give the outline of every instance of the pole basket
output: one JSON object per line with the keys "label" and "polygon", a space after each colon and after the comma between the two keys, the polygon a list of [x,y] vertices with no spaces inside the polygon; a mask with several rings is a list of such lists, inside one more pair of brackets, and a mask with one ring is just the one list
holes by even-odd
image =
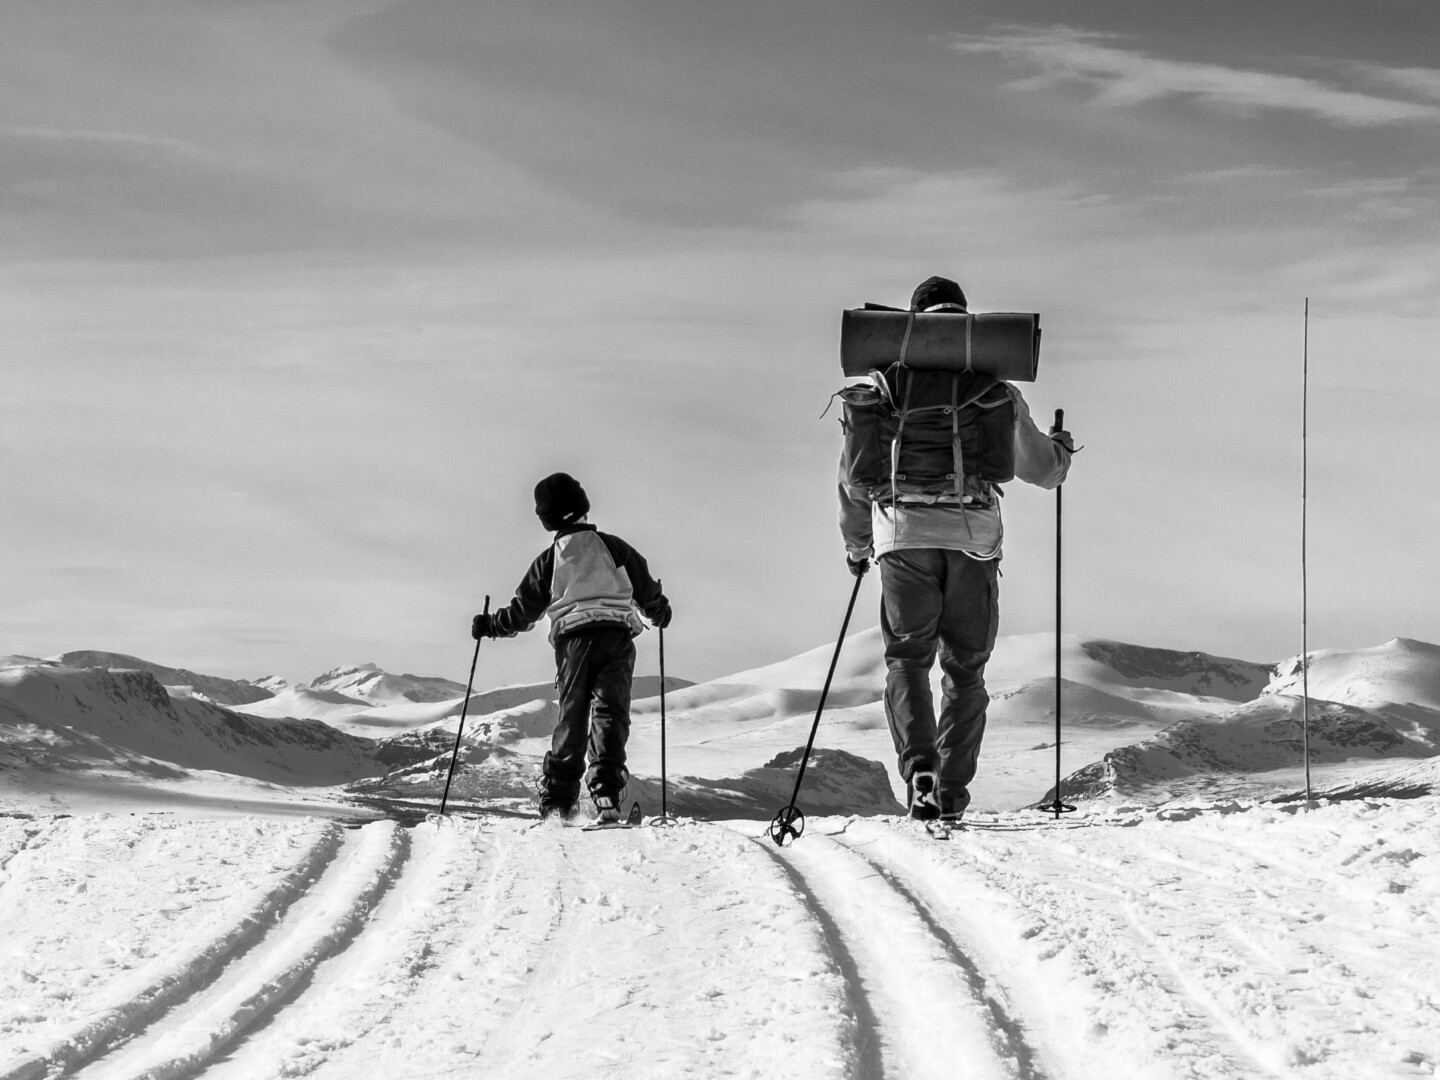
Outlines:
{"label": "pole basket", "polygon": [[1043,804],[1036,809],[1043,813],[1051,813],[1058,819],[1062,814],[1067,813],[1075,812],[1078,807],[1062,802],[1057,795],[1055,800],[1051,803]]}
{"label": "pole basket", "polygon": [[681,823],[676,818],[667,814],[661,814],[652,818],[647,824],[653,827],[668,827],[677,826]]}
{"label": "pole basket", "polygon": [[790,805],[777,812],[768,829],[768,834],[775,844],[782,847],[788,842],[798,840],[805,830],[805,816],[797,807]]}

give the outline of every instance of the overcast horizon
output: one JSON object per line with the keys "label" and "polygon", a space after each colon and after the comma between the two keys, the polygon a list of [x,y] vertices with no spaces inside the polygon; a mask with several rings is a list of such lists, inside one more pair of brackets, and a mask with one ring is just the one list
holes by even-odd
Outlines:
{"label": "overcast horizon", "polygon": [[[0,0],[0,332],[5,352],[0,410],[0,654],[106,650],[212,674],[303,682],[344,663],[464,680],[472,653],[467,624],[486,596],[503,605],[548,539],[533,515],[534,482],[562,468],[588,488],[596,524],[640,549],[674,601],[666,673],[701,682],[835,641],[851,584],[835,522],[836,410],[839,312],[867,301],[904,305],[915,283],[936,272],[960,280],[976,310],[1039,311],[1044,332],[1038,382],[1021,387],[1042,427],[1061,406],[1082,450],[1065,487],[1065,631],[1270,663],[1301,651],[1301,369],[1309,297],[1309,646],[1364,648],[1400,635],[1439,643],[1435,416],[1440,325],[1440,68],[1433,59],[1440,10],[1430,3],[1185,7],[1030,0],[734,3],[303,0],[299,2]],[[1054,495],[1017,483],[1007,487],[1001,634],[1053,630]],[[544,681],[554,673],[543,624],[518,640],[486,643],[476,685]],[[852,631],[877,622],[878,587],[865,582]],[[639,671],[655,671],[655,633],[645,634]]]}

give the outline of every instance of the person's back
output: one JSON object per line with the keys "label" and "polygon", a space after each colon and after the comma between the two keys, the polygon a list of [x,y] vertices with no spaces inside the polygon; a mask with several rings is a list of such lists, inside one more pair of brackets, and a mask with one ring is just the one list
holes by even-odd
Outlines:
{"label": "person's back", "polygon": [[[970,800],[969,786],[975,774],[988,703],[983,674],[999,630],[998,569],[1004,536],[997,482],[982,475],[978,459],[987,455],[1013,466],[1014,478],[1049,489],[1060,485],[1068,470],[1073,445],[1067,432],[1043,433],[1035,424],[1022,394],[1013,384],[991,380],[1011,406],[1009,430],[971,438],[969,455],[964,452],[958,414],[953,413],[953,496],[941,489],[918,492],[860,482],[850,446],[841,454],[839,490],[839,521],[851,573],[863,575],[873,557],[879,566],[882,584],[881,624],[887,668],[885,706],[900,773],[907,784],[913,817],[960,817]],[[912,298],[911,311],[967,311],[965,295],[956,282],[936,277],[920,284]],[[943,671],[943,703],[936,717],[929,674],[938,656]],[[899,477],[903,430],[892,445],[892,474]],[[976,438],[1010,438],[1010,445],[979,445]],[[945,447],[932,448],[943,463]]]}

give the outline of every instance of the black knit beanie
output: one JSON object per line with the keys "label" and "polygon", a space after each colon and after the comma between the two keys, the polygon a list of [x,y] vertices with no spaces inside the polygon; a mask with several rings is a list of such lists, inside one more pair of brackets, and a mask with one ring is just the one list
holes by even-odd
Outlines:
{"label": "black knit beanie", "polygon": [[910,308],[911,312],[919,312],[939,304],[957,304],[964,308],[968,307],[967,300],[959,284],[952,280],[937,276],[932,276],[920,284],[913,293]]}
{"label": "black knit beanie", "polygon": [[576,522],[587,514],[591,508],[588,497],[578,481],[566,473],[557,472],[541,480],[535,488],[536,513],[545,529],[552,531],[557,531]]}

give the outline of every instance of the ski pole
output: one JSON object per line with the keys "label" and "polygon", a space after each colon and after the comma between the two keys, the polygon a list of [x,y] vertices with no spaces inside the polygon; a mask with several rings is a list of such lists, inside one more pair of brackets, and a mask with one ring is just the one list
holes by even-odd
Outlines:
{"label": "ski pole", "polygon": [[804,831],[804,814],[797,808],[796,803],[830,687],[859,591],[863,576],[857,575],[836,646],[823,686],[814,719],[800,764],[792,796],[788,805],[776,813],[768,831],[770,838],[779,846],[784,846],[786,840],[797,840]]}
{"label": "ski pole", "polygon": [[[473,685],[481,639],[477,638],[459,724],[446,781],[438,816],[444,818],[448,795],[459,751],[463,729]],[[490,598],[487,594],[484,601],[483,614],[488,617]]]}
{"label": "ski pole", "polygon": [[[658,629],[659,639],[660,702],[661,724],[661,759],[662,781],[661,789],[662,801],[660,816],[649,823],[653,826],[662,826],[677,825],[678,821],[668,815],[667,792],[668,786],[666,756],[666,700],[664,628]],[[657,580],[657,587],[663,588],[663,584]]]}
{"label": "ski pole", "polygon": [[[1062,706],[1061,662],[1062,656],[1061,628],[1062,620],[1062,484],[1056,486],[1056,533],[1055,550],[1056,556],[1055,587],[1055,774],[1054,801],[1041,807],[1042,811],[1053,812],[1057,820],[1062,813],[1073,812],[1076,808],[1063,802],[1061,798],[1062,773],[1061,768]],[[1064,430],[1064,409],[1056,409],[1051,435]]]}

